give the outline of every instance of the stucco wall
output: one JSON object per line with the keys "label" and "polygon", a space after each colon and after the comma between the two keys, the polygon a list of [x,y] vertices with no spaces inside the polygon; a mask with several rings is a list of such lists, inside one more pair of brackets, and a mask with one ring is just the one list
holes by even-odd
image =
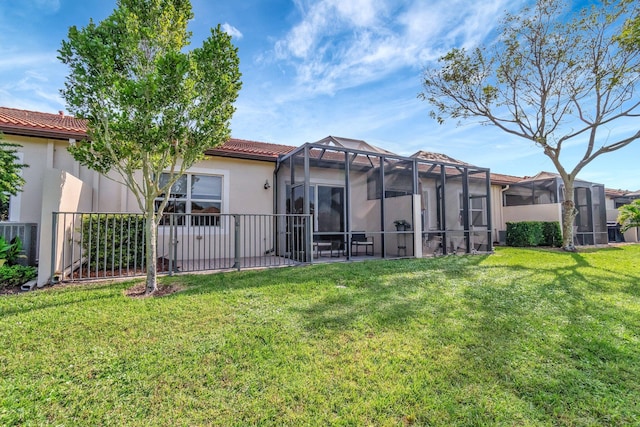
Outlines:
{"label": "stucco wall", "polygon": [[[38,278],[38,286],[44,285],[51,278],[51,259],[52,247],[51,243],[52,219],[52,212],[74,212],[91,210],[91,190],[89,186],[68,172],[55,169],[48,169],[43,172],[42,210],[40,217],[40,236]],[[70,237],[74,231],[71,224],[60,221],[57,226],[57,236],[64,236],[56,241],[56,253],[60,254],[64,251],[70,254],[70,245],[74,244]],[[60,271],[70,266],[62,264],[62,259],[58,256],[54,271]],[[68,259],[72,262],[77,261]]]}
{"label": "stucco wall", "polygon": [[505,223],[508,222],[533,221],[561,221],[561,204],[542,204],[540,205],[510,206],[503,207],[503,216]]}
{"label": "stucco wall", "polygon": [[492,228],[492,236],[494,241],[498,241],[499,235],[498,231],[506,230],[506,221],[504,220],[504,216],[502,204],[502,186],[492,185],[491,188],[491,204]]}

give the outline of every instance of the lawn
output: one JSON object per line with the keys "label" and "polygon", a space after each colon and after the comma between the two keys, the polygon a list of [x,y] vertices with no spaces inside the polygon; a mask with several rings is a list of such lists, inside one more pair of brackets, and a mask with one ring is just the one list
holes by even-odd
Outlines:
{"label": "lawn", "polygon": [[360,262],[222,274],[164,277],[163,282],[185,287],[183,291],[160,298],[130,298],[123,294],[135,282],[58,287],[33,293],[0,297],[0,425],[238,425],[399,425],[461,426],[476,425],[640,425],[640,244],[571,254],[557,251],[504,248],[489,256],[451,256],[434,259]]}

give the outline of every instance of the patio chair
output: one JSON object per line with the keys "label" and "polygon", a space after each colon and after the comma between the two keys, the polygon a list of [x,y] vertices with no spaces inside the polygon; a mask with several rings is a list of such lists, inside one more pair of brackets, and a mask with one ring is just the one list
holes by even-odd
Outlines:
{"label": "patio chair", "polygon": [[[359,247],[363,246],[365,249],[365,255],[370,255],[373,256],[374,240],[372,236],[367,237],[364,232],[353,232],[351,239],[351,251],[353,255],[353,251],[354,245],[356,249],[355,253],[356,257],[359,253]],[[369,248],[371,248],[371,253],[369,254]]]}

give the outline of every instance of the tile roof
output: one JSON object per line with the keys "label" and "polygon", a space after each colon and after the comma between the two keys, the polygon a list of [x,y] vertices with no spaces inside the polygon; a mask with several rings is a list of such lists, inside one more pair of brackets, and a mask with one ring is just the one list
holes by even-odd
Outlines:
{"label": "tile roof", "polygon": [[286,154],[297,147],[291,146],[283,145],[232,138],[222,145],[213,149],[206,150],[204,154],[228,157],[245,158],[275,161],[279,155]]}
{"label": "tile roof", "polygon": [[513,184],[519,182],[520,182],[525,178],[516,176],[508,175],[503,174],[491,173],[490,178],[492,184],[505,185]]}
{"label": "tile roof", "polygon": [[[86,121],[75,117],[66,115],[62,112],[55,114],[16,109],[4,107],[0,107],[0,131],[9,134],[50,138],[57,139],[81,139],[86,138]],[[206,155],[213,155],[275,161],[278,156],[294,149],[296,147],[237,139],[232,138],[221,146],[206,151]]]}
{"label": "tile roof", "polygon": [[313,143],[322,145],[342,147],[348,149],[364,151],[383,154],[396,155],[396,154],[389,151],[376,146],[370,144],[363,140],[360,140],[330,135],[322,139]]}
{"label": "tile roof", "polygon": [[4,107],[0,107],[0,131],[9,134],[15,134],[29,136],[38,136],[64,139],[75,138],[80,139],[86,137],[86,126],[84,120],[78,119],[72,116],[67,116],[62,112],[55,114],[29,111]]}
{"label": "tile roof", "polygon": [[613,198],[617,197],[640,198],[640,190],[636,191],[625,190],[619,189],[615,189],[605,188],[605,192],[606,196],[613,197]]}
{"label": "tile roof", "polygon": [[470,164],[453,158],[445,154],[440,153],[430,152],[420,150],[409,157],[415,158],[442,163],[446,163],[464,166],[474,166]]}

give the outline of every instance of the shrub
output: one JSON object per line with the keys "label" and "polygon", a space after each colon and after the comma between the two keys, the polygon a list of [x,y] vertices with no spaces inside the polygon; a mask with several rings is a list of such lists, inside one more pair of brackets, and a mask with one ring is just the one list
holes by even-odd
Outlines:
{"label": "shrub", "polygon": [[143,215],[131,214],[84,214],[82,218],[82,224],[80,228],[82,235],[81,242],[83,254],[91,268],[105,269],[130,267],[144,265],[145,252],[144,248],[145,242],[145,221]]}
{"label": "shrub", "polygon": [[562,246],[562,234],[561,230],[560,223],[556,221],[551,222],[543,222],[544,246],[548,246],[558,247]]}
{"label": "shrub", "polygon": [[13,265],[4,265],[0,267],[0,289],[5,289],[7,288],[21,285],[37,277],[37,269],[31,266]]}
{"label": "shrub", "polygon": [[559,246],[562,242],[560,227],[559,222],[525,221],[521,222],[507,222],[506,244],[509,246],[523,247],[542,246]]}
{"label": "shrub", "polygon": [[18,258],[25,257],[22,253],[22,240],[17,236],[12,239],[10,243],[7,243],[3,237],[0,237],[0,261],[6,261],[7,264],[12,265],[17,263]]}

